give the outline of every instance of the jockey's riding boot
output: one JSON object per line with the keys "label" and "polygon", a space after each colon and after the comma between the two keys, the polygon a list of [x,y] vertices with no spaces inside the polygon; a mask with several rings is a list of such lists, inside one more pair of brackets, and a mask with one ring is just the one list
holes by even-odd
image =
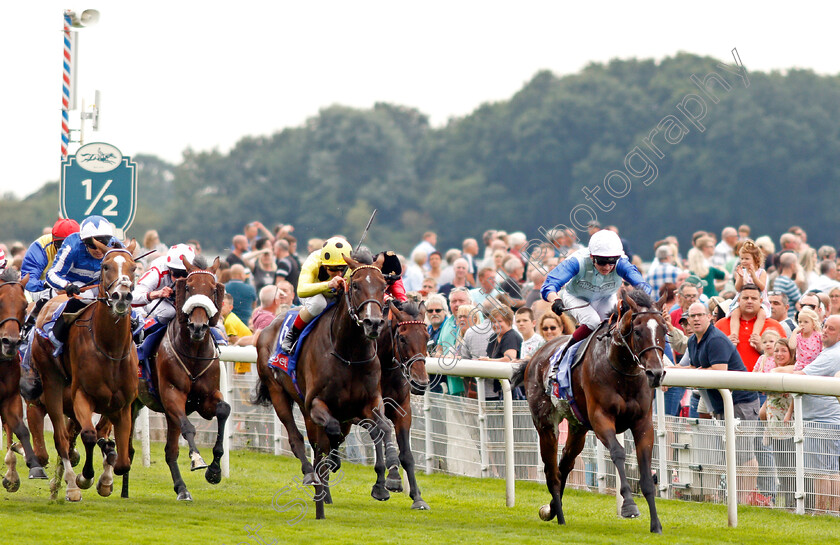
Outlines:
{"label": "jockey's riding boot", "polygon": [[145,335],[144,327],[145,323],[143,319],[132,310],[130,325],[132,333],[132,337],[135,344],[139,346],[143,342]]}
{"label": "jockey's riding boot", "polygon": [[62,314],[56,321],[48,336],[54,347],[53,356],[58,357],[62,351],[64,343],[67,339],[70,327],[66,322]]}
{"label": "jockey's riding boot", "polygon": [[281,344],[281,349],[287,354],[291,354],[294,349],[297,342],[303,330],[293,326],[289,330],[287,334],[283,340]]}
{"label": "jockey's riding boot", "polygon": [[553,384],[556,380],[556,375],[558,367],[565,357],[571,346],[576,344],[590,335],[592,331],[588,326],[581,324],[573,333],[570,339],[564,347],[560,356],[551,367],[549,373],[549,379],[546,385],[546,392],[549,396],[553,387]]}
{"label": "jockey's riding boot", "polygon": [[210,332],[214,341],[217,346],[227,346],[228,342],[222,330],[219,326],[215,326],[210,328]]}

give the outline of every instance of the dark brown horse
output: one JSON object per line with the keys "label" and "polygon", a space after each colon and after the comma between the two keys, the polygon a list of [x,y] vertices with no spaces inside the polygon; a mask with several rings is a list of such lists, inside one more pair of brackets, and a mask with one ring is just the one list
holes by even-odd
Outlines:
{"label": "dark brown horse", "polygon": [[[406,473],[410,488],[409,494],[413,501],[412,509],[428,510],[430,506],[423,500],[414,472],[415,464],[410,442],[410,431],[412,419],[410,394],[424,395],[429,381],[425,366],[429,336],[425,322],[425,307],[424,303],[404,302],[401,310],[391,304],[392,317],[380,334],[378,342],[378,354],[382,369],[380,385],[386,416],[393,422],[398,449],[400,462]],[[403,488],[398,468],[391,466],[384,483],[379,478],[372,491],[372,497],[386,501],[390,495],[388,491],[402,492]],[[375,442],[377,475],[384,473],[385,463],[382,442]]]}
{"label": "dark brown horse", "polygon": [[[183,435],[188,444],[192,472],[206,467],[205,478],[210,484],[218,484],[221,480],[220,460],[224,453],[223,446],[224,429],[231,407],[224,400],[219,386],[220,376],[219,355],[209,329],[218,323],[224,292],[224,285],[216,281],[219,258],[208,268],[197,257],[195,266],[182,259],[188,273],[186,278],[175,281],[175,299],[176,317],[169,324],[155,358],[150,362],[152,381],[159,398],[151,395],[147,384],[141,380],[135,412],[144,404],[152,410],[166,414],[167,438],[165,449],[165,458],[170,470],[178,500],[193,500],[178,468],[179,436]],[[186,416],[196,411],[206,420],[217,417],[218,431],[213,451],[213,460],[208,467],[195,444],[195,427]],[[128,497],[128,473],[123,478],[122,497]]]}
{"label": "dark brown horse", "polygon": [[[51,483],[52,498],[56,498],[61,485],[62,472],[67,485],[66,500],[78,502],[81,498],[81,489],[90,488],[94,476],[93,449],[97,442],[97,432],[92,423],[93,412],[98,413],[113,424],[116,443],[109,446],[104,462],[104,471],[96,487],[100,495],[109,496],[113,487],[113,475],[123,475],[130,470],[131,432],[131,406],[137,394],[137,353],[132,339],[130,322],[131,300],[136,265],[133,256],[136,244],[133,240],[127,248],[110,248],[94,240],[95,247],[103,254],[98,298],[80,312],[70,329],[63,353],[57,359],[52,355],[53,349],[50,341],[35,334],[32,344],[32,361],[43,381],[43,399],[54,428],[54,438],[60,461],[56,466],[56,477]],[[87,454],[82,474],[77,477],[72,468],[69,449],[69,436],[64,417],[65,413],[81,425],[80,435]],[[39,316],[37,325],[40,330],[66,296],[59,296],[49,301]]]}
{"label": "dark brown horse", "polygon": [[[18,348],[23,341],[21,331],[27,305],[23,286],[27,283],[29,274],[20,279],[17,270],[9,268],[0,273],[0,413],[6,438],[7,453],[5,457],[7,471],[2,480],[2,484],[7,491],[14,492],[19,489],[20,479],[16,469],[15,451],[22,450],[28,467],[30,479],[46,479],[47,477],[33,450],[30,440],[30,433],[23,419],[22,401],[19,386],[21,372]],[[12,433],[18,436],[21,445],[12,445]]]}
{"label": "dark brown horse", "polygon": [[[548,489],[552,497],[551,503],[540,508],[540,517],[547,522],[556,516],[559,524],[566,524],[562,508],[562,497],[568,475],[574,466],[575,459],[584,447],[588,424],[608,450],[620,477],[620,492],[624,499],[620,515],[626,518],[638,517],[639,513],[625,475],[625,451],[615,435],[628,430],[632,432],[636,447],[640,476],[640,484],[650,510],[650,531],[660,534],[662,530],[655,504],[655,490],[651,472],[651,460],[654,437],[651,414],[654,389],[660,385],[664,375],[663,358],[667,328],[658,305],[663,305],[664,299],[656,304],[642,290],[635,290],[625,296],[608,323],[598,328],[579,365],[572,370],[572,388],[582,422],[571,412],[567,403],[555,404],[545,390],[550,357],[569,337],[561,337],[544,345],[527,364],[514,372],[513,383],[524,377],[528,402],[540,440],[540,448]],[[565,417],[569,422],[569,434],[558,465],[558,425]]]}
{"label": "dark brown horse", "polygon": [[[382,414],[382,397],[380,391],[380,364],[377,356],[376,341],[384,322],[382,305],[386,284],[381,271],[383,255],[373,264],[369,254],[354,254],[354,258],[346,258],[350,272],[347,290],[337,293],[337,303],[325,311],[301,347],[297,370],[297,382],[300,394],[289,376],[268,366],[283,320],[276,319],[261,333],[257,344],[259,380],[253,399],[259,403],[271,403],[288,433],[290,446],[302,465],[303,485],[315,485],[316,519],[324,518],[324,502],[331,503],[328,480],[330,471],[337,471],[341,461],[333,451],[340,445],[353,423],[357,423],[376,435],[375,440],[390,442],[390,428]],[[292,402],[299,404],[304,417],[308,438],[314,450],[314,465],[307,459],[302,436],[295,423],[292,411]],[[388,467],[396,466],[400,460],[393,450],[386,453]],[[377,468],[380,478],[384,478],[384,468]]]}

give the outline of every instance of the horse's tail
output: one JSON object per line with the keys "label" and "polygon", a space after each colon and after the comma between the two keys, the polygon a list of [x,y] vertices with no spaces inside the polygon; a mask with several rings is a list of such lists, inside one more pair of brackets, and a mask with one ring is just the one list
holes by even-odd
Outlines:
{"label": "horse's tail", "polygon": [[260,405],[270,407],[272,403],[269,391],[268,386],[263,380],[258,377],[255,388],[251,396],[250,403],[253,405]]}
{"label": "horse's tail", "polygon": [[517,364],[513,367],[513,371],[511,376],[510,383],[512,389],[518,387],[524,383],[525,375],[525,371],[529,362],[522,362]]}

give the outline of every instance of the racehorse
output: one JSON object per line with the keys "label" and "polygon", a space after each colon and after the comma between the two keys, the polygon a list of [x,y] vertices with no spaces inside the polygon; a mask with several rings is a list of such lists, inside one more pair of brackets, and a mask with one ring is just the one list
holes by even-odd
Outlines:
{"label": "racehorse", "polygon": [[[384,322],[382,303],[386,286],[381,270],[383,255],[373,264],[370,254],[362,252],[346,259],[350,272],[346,290],[339,290],[336,304],[324,311],[299,351],[297,374],[297,387],[290,376],[269,367],[268,362],[277,343],[282,320],[276,319],[261,333],[257,345],[259,378],[253,401],[264,404],[271,403],[287,431],[292,452],[302,462],[303,486],[315,485],[316,519],[324,519],[324,503],[331,503],[328,478],[330,470],[337,471],[341,463],[336,451],[353,423],[358,423],[370,432],[376,429],[375,441],[390,442],[390,427],[382,415],[382,397],[380,391],[380,364],[377,356],[376,341]],[[298,404],[304,417],[308,438],[314,450],[314,465],[307,459],[302,436],[295,423],[292,411],[292,402]],[[385,452],[387,467],[394,467],[400,462],[394,449]],[[378,479],[384,479],[384,467],[376,467]]]}
{"label": "racehorse", "polygon": [[[660,385],[664,376],[663,359],[667,328],[661,313],[664,298],[656,303],[640,289],[624,295],[615,313],[595,331],[579,365],[572,369],[572,390],[579,413],[574,414],[566,402],[557,407],[545,390],[550,357],[569,337],[555,339],[540,348],[528,363],[515,370],[512,383],[524,379],[529,407],[540,439],[540,448],[548,489],[552,497],[551,503],[540,508],[540,517],[547,521],[557,517],[558,524],[566,524],[562,508],[562,497],[568,475],[584,445],[587,432],[590,426],[600,441],[608,448],[620,478],[620,493],[624,497],[620,516],[627,518],[639,517],[639,511],[632,497],[625,473],[625,451],[615,435],[628,430],[632,432],[636,446],[641,488],[649,506],[651,532],[661,533],[662,529],[654,501],[655,491],[651,471],[651,460],[654,438],[651,414],[654,389]],[[569,434],[558,465],[558,425],[565,417],[569,422]]]}
{"label": "racehorse", "polygon": [[[51,483],[51,497],[55,499],[61,486],[62,471],[67,486],[66,500],[81,501],[81,490],[91,487],[94,475],[92,452],[97,442],[97,432],[91,422],[94,411],[113,424],[116,442],[102,441],[104,471],[97,485],[98,494],[109,496],[113,488],[113,475],[123,475],[130,469],[131,433],[131,406],[137,394],[137,353],[132,339],[130,319],[132,290],[136,265],[133,256],[136,243],[133,239],[128,247],[111,248],[93,240],[94,245],[103,253],[98,298],[80,312],[70,328],[64,350],[57,358],[52,355],[53,349],[50,341],[36,334],[32,343],[32,362],[41,375],[44,390],[43,399],[54,428],[54,441],[61,463],[56,464],[56,477]],[[87,452],[81,476],[76,476],[72,468],[69,449],[69,436],[64,417],[65,413],[81,426],[80,436]],[[62,295],[50,300],[40,314],[36,326],[40,329],[66,297]],[[100,421],[100,429],[107,423]]]}
{"label": "racehorse", "polygon": [[[5,459],[7,471],[2,480],[3,487],[9,492],[16,492],[21,484],[16,468],[15,452],[21,448],[28,466],[30,479],[46,479],[47,477],[33,450],[30,440],[30,433],[23,419],[22,403],[19,386],[21,372],[18,348],[23,341],[21,331],[27,305],[23,286],[28,282],[28,274],[21,279],[15,269],[9,268],[0,272],[0,417],[3,423],[8,449]],[[20,446],[12,445],[12,432],[20,439]]]}
{"label": "racehorse", "polygon": [[[194,265],[182,258],[187,271],[187,277],[175,281],[175,306],[177,315],[169,324],[155,358],[150,361],[152,384],[159,397],[150,393],[148,384],[141,380],[133,417],[144,404],[152,410],[166,414],[167,438],[165,449],[165,458],[170,470],[178,500],[192,501],[191,496],[181,476],[178,465],[179,447],[179,436],[183,435],[188,444],[192,472],[206,467],[205,478],[210,484],[218,484],[221,480],[220,460],[224,453],[223,446],[224,428],[231,409],[219,390],[220,376],[219,354],[209,330],[218,324],[225,286],[215,281],[219,265],[219,258],[208,269],[199,256]],[[213,460],[208,467],[195,444],[195,427],[186,416],[196,411],[206,420],[217,418],[218,432],[213,451]],[[128,472],[123,478],[122,497],[128,497]]]}
{"label": "racehorse", "polygon": [[[400,309],[391,303],[392,318],[380,334],[378,341],[378,354],[382,371],[380,383],[386,416],[393,422],[399,453],[400,462],[406,473],[410,488],[409,494],[413,501],[412,509],[428,510],[429,506],[421,497],[420,489],[417,484],[414,471],[415,465],[410,443],[411,413],[411,394],[424,395],[429,381],[425,366],[429,336],[425,322],[425,303],[405,302]],[[379,478],[372,491],[372,497],[386,501],[390,495],[388,491],[401,492],[403,488],[398,469],[392,466],[383,484]],[[383,471],[385,466],[382,442],[375,442],[376,463]]]}

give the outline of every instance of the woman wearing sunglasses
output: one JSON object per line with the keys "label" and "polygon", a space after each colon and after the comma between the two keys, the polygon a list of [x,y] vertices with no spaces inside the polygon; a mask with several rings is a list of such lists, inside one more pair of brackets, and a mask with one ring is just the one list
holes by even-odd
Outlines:
{"label": "woman wearing sunglasses", "polygon": [[567,309],[577,321],[579,325],[567,347],[587,337],[608,315],[617,302],[616,294],[624,280],[635,288],[641,288],[649,295],[653,295],[651,286],[645,282],[639,271],[629,260],[624,253],[622,244],[617,234],[607,229],[595,232],[590,239],[589,246],[576,252],[563,261],[549,273],[541,289],[542,298],[552,304],[552,311],[559,316]]}
{"label": "woman wearing sunglasses", "polygon": [[332,237],[323,243],[322,248],[311,253],[302,265],[298,282],[297,291],[302,307],[291,328],[282,342],[281,347],[284,352],[291,353],[301,333],[307,324],[322,312],[340,289],[346,289],[344,274],[348,271],[345,259],[351,252],[351,244],[342,237]]}
{"label": "woman wearing sunglasses", "polygon": [[[115,227],[103,217],[94,215],[86,218],[81,222],[78,233],[72,233],[65,238],[46,277],[47,283],[56,290],[64,290],[70,299],[63,312],[73,314],[94,300],[98,294],[97,286],[82,293],[81,288],[88,286],[95,286],[99,283],[101,262],[105,253],[96,247],[95,240],[106,246],[119,245],[119,241],[115,237]],[[65,322],[63,313],[56,321],[49,336],[55,348],[56,355],[60,352],[67,335],[69,327]],[[73,298],[74,294],[80,298]]]}

